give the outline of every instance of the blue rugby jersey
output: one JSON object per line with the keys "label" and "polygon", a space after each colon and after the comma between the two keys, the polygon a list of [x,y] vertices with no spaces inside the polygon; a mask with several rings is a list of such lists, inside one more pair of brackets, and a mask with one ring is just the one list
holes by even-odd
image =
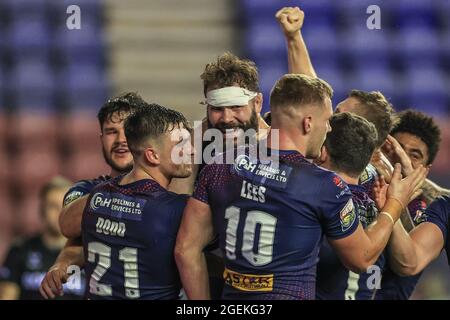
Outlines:
{"label": "blue rugby jersey", "polygon": [[86,180],[81,180],[74,184],[68,191],[64,196],[63,205],[66,206],[77,199],[86,195],[90,193],[93,188],[99,184],[111,179],[111,177],[106,175],[102,175],[94,179]]}
{"label": "blue rugby jersey", "polygon": [[449,239],[450,225],[450,196],[442,196],[434,201],[429,207],[426,212],[426,221],[434,224],[439,227],[442,232],[444,240],[444,248],[446,251],[449,265],[450,267],[450,243]]}
{"label": "blue rugby jersey", "polygon": [[[408,300],[412,294],[419,280],[422,273],[412,276],[399,276],[387,265],[382,278],[380,290],[377,291],[376,296],[376,300]],[[412,201],[408,206],[408,210],[412,220],[416,226],[426,220],[426,216],[425,211],[427,206],[425,201],[419,198]]]}
{"label": "blue rugby jersey", "polygon": [[118,185],[123,176],[119,176],[95,187],[90,194],[82,219],[82,231],[88,292],[86,296],[90,299],[177,299],[180,288],[180,281],[173,254],[176,238],[187,196],[173,193],[166,190],[153,180],[141,180],[125,185]]}
{"label": "blue rugby jersey", "polygon": [[280,155],[279,162],[264,163],[245,154],[238,156],[233,164],[213,164],[205,166],[200,175],[193,197],[208,204],[212,210],[214,226],[219,239],[219,245],[225,259],[226,268],[224,273],[225,285],[222,298],[229,299],[315,299],[316,264],[323,235],[333,239],[343,238],[352,234],[358,225],[349,187],[332,172],[321,168],[309,162],[298,151],[279,151]]}
{"label": "blue rugby jersey", "polygon": [[[377,281],[380,280],[382,271],[385,265],[385,258],[383,254],[376,261],[375,266],[360,274],[355,273],[347,269],[341,262],[338,256],[326,240],[324,241],[320,250],[319,261],[317,269],[316,298],[322,300],[366,300],[373,299],[376,289]],[[348,185],[351,191],[354,204],[358,213],[359,220],[364,228],[368,227],[378,216],[378,210],[373,200],[367,194],[364,186],[356,185]]]}

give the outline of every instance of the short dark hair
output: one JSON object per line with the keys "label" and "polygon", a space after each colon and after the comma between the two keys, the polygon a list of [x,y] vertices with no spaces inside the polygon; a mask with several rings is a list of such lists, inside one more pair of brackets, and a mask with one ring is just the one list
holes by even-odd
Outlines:
{"label": "short dark hair", "polygon": [[97,116],[101,130],[103,130],[103,126],[106,120],[112,121],[112,116],[117,113],[131,113],[137,108],[144,105],[146,103],[139,94],[135,92],[128,92],[120,95],[109,100],[103,105],[99,111]]}
{"label": "short dark hair", "polygon": [[204,70],[200,77],[203,81],[204,93],[206,95],[208,87],[215,86],[223,87],[230,86],[237,83],[241,87],[255,92],[259,92],[259,80],[257,67],[254,62],[246,59],[241,59],[235,55],[229,52],[225,52],[217,58],[216,62],[209,63],[206,65]]}
{"label": "short dark hair", "polygon": [[330,123],[332,130],[328,133],[325,141],[325,145],[329,155],[333,170],[342,172],[354,177],[358,177],[369,163],[373,153],[377,145],[377,131],[374,125],[362,117],[348,112],[334,114],[330,119]]}
{"label": "short dark hair", "polygon": [[176,127],[183,125],[186,129],[190,129],[187,119],[179,112],[154,103],[150,104],[146,104],[138,108],[126,118],[124,125],[126,140],[127,138],[128,147],[133,155],[138,155],[142,152],[141,148],[147,139],[156,139],[165,133],[171,131]]}
{"label": "short dark hair", "polygon": [[277,81],[272,89],[270,96],[270,108],[289,107],[300,105],[315,104],[323,105],[326,98],[332,99],[333,91],[330,85],[320,78],[315,78],[300,74],[286,74]]}
{"label": "short dark hair", "polygon": [[352,90],[348,96],[359,100],[359,108],[358,108],[352,112],[364,118],[375,125],[378,135],[377,147],[381,147],[384,143],[393,125],[394,108],[388,101],[382,93],[378,91],[367,92],[359,90]]}
{"label": "short dark hair", "polygon": [[421,139],[426,145],[428,149],[428,158],[427,165],[431,164],[434,160],[438,152],[441,139],[441,131],[440,129],[432,117],[418,111],[408,109],[397,114],[398,121],[392,130],[391,135],[398,133],[404,132],[412,134]]}

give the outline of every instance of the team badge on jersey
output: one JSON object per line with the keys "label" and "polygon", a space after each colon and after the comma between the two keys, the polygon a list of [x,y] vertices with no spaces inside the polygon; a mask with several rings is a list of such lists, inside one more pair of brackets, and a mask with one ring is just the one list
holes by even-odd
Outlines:
{"label": "team badge on jersey", "polygon": [[347,231],[353,224],[356,219],[356,211],[352,199],[350,199],[341,211],[340,214],[340,219],[341,227],[343,232]]}
{"label": "team badge on jersey", "polygon": [[73,191],[65,197],[64,200],[63,206],[67,206],[69,204],[84,195],[83,194],[81,191]]}

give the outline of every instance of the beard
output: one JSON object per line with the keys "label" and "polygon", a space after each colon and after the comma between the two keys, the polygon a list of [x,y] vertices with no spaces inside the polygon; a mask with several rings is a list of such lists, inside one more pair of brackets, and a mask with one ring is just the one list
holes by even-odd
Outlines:
{"label": "beard", "polygon": [[210,121],[208,117],[207,116],[208,128],[214,128],[219,130],[224,134],[225,134],[227,129],[241,129],[245,131],[250,129],[254,129],[257,133],[258,131],[259,125],[258,120],[258,116],[254,108],[253,107],[251,116],[249,120],[249,121],[244,122],[232,123],[218,123],[214,126]]}
{"label": "beard", "polygon": [[120,165],[115,162],[112,158],[111,156],[112,152],[117,146],[113,146],[111,150],[109,152],[104,149],[106,148],[102,148],[102,151],[105,162],[113,169],[121,174],[130,172],[132,170],[133,166],[133,160],[128,163],[124,165]]}

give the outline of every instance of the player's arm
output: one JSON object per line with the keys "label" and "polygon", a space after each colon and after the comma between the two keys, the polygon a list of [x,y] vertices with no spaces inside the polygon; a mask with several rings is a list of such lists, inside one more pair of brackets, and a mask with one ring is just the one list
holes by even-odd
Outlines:
{"label": "player's arm", "polygon": [[42,296],[46,299],[52,299],[58,296],[63,296],[63,285],[67,280],[70,275],[69,275],[67,271],[70,266],[75,265],[79,266],[81,269],[84,265],[84,260],[83,249],[80,238],[76,239],[68,239],[64,247],[58,256],[55,262],[46,274],[42,281],[39,289]]}
{"label": "player's arm", "polygon": [[62,210],[60,214],[59,221],[60,228],[63,235],[68,238],[78,238],[81,234],[81,223],[84,209],[87,203],[88,195],[84,195],[65,206]]}
{"label": "player's arm", "polygon": [[304,12],[297,7],[285,7],[278,11],[275,16],[279,22],[286,39],[288,55],[288,59],[289,73],[293,73],[304,74],[313,77],[317,77],[316,73],[311,62],[308,51],[301,32],[304,19]]}
{"label": "player's arm", "polygon": [[425,213],[426,222],[420,224],[409,233],[411,240],[411,247],[408,249],[413,251],[416,256],[417,264],[414,268],[410,267],[403,267],[396,270],[399,274],[406,275],[413,275],[420,272],[432,261],[438,257],[445,243],[448,232],[448,211],[449,209],[446,204],[447,199],[441,198],[433,202],[427,209]]}
{"label": "player's arm", "polygon": [[428,179],[426,179],[426,180],[423,187],[423,192],[422,196],[424,197],[427,204],[429,204],[433,202],[436,198],[446,195],[450,195],[450,190],[445,188],[443,188],[438,185],[432,181]]}
{"label": "player's arm", "polygon": [[190,198],[187,203],[178,234],[175,249],[175,257],[183,287],[189,299],[210,299],[210,293],[207,266],[203,250],[207,244],[211,242],[214,234],[213,230],[212,215],[209,205],[194,198]]}
{"label": "player's arm", "polygon": [[410,201],[420,193],[420,187],[424,180],[427,173],[427,169],[421,167],[413,171],[411,175],[401,180],[401,166],[397,164],[395,167],[391,182],[387,192],[387,200],[380,214],[376,220],[364,230],[360,223],[355,232],[348,236],[338,239],[329,239],[330,244],[334,247],[342,262],[347,268],[355,272],[365,272],[369,266],[374,264],[386,246],[392,232],[395,223],[400,217],[402,211]]}

